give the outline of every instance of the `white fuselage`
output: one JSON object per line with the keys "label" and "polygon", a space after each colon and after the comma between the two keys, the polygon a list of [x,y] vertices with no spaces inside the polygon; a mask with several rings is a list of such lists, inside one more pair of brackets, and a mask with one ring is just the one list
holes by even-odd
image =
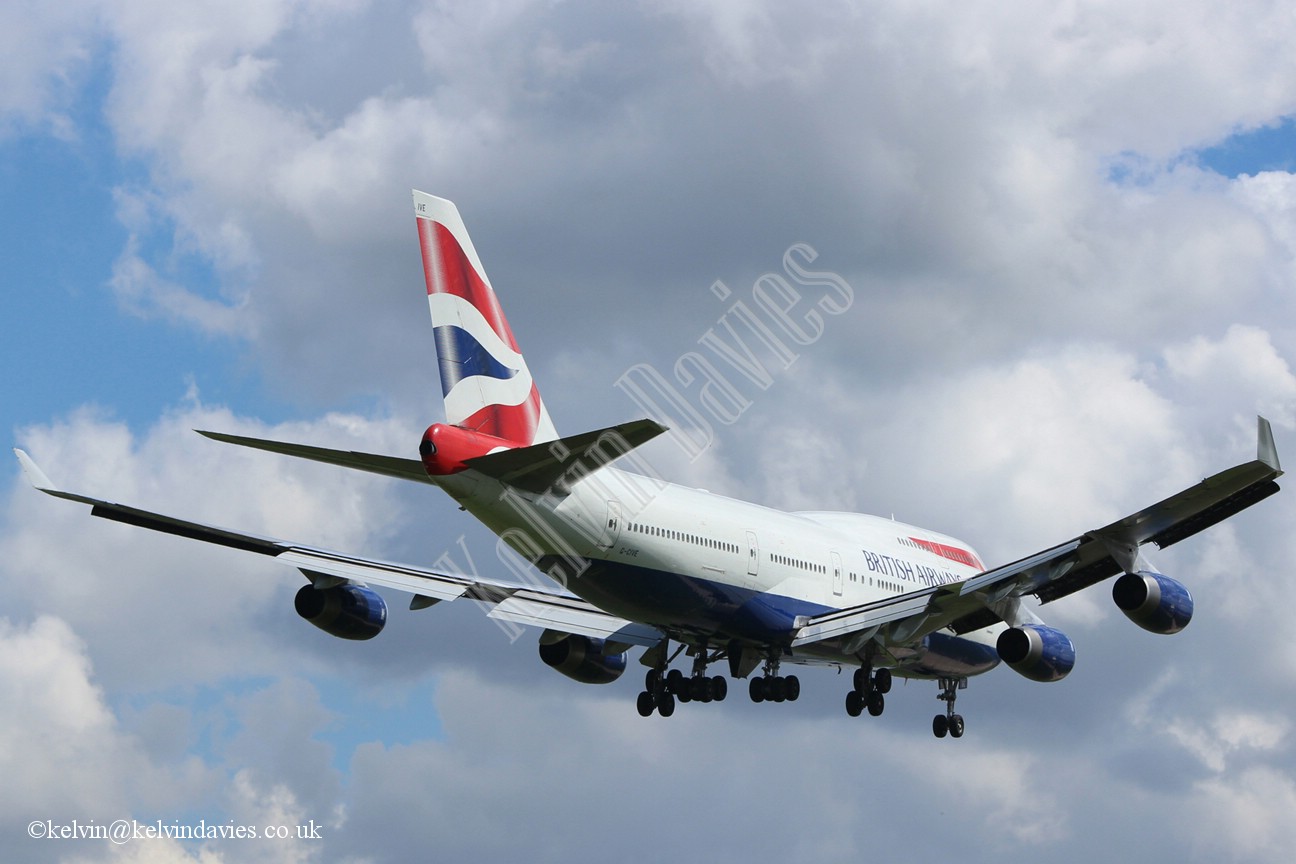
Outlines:
{"label": "white fuselage", "polygon": [[[789,513],[604,466],[557,493],[529,494],[469,471],[439,479],[440,485],[513,549],[572,592],[615,615],[656,625],[664,631],[723,643],[731,639],[764,645],[786,644],[800,619],[966,578],[984,570],[976,553],[965,542],[889,519],[860,514],[832,512]],[[901,675],[973,674],[994,667],[992,642],[1001,626],[941,639],[953,640],[944,653],[956,655],[955,669],[931,663],[931,644],[893,646],[890,662]],[[859,657],[836,655],[821,647],[814,654],[826,661],[859,663]]]}

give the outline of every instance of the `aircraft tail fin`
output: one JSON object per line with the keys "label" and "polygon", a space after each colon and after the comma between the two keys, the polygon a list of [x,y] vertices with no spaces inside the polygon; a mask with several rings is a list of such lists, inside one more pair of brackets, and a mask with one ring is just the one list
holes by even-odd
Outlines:
{"label": "aircraft tail fin", "polygon": [[436,345],[447,423],[528,446],[559,438],[454,203],[415,190],[413,194],[420,245]]}

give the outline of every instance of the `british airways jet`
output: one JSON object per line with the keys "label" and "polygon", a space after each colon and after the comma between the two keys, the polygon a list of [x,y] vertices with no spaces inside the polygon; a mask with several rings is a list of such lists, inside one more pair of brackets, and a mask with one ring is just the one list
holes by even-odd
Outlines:
{"label": "british airways jet", "polygon": [[649,419],[567,437],[559,437],[455,205],[448,201],[415,191],[415,212],[445,405],[445,421],[427,427],[413,459],[204,432],[211,439],[437,486],[514,550],[511,579],[495,579],[374,560],[197,523],[59,489],[23,451],[15,451],[33,485],[50,495],[90,505],[95,516],[272,557],[302,573],[307,581],[294,597],[297,614],[335,637],[369,640],[384,628],[388,606],[373,586],[410,593],[412,610],[462,598],[477,600],[497,621],[538,628],[542,662],[580,683],[608,683],[620,678],[635,647],[646,670],[636,706],[640,715],[670,717],[679,703],[722,701],[730,678],[746,681],[753,702],[796,701],[802,684],[787,666],[827,666],[854,671],[844,704],[849,716],[881,715],[894,677],[935,681],[945,708],[932,719],[936,737],[962,737],[965,724],[954,703],[969,679],[1003,664],[1035,682],[1059,681],[1072,670],[1076,652],[1066,634],[1047,626],[1023,599],[1032,594],[1043,605],[1113,577],[1113,601],[1135,624],[1154,633],[1173,634],[1188,624],[1194,610],[1190,591],[1149,564],[1141,548],[1176,544],[1277,492],[1280,468],[1270,426],[1259,418],[1257,459],[1232,467],[1145,509],[1014,562],[987,569],[971,546],[955,538],[885,518],[841,512],[783,512],[612,467],[638,459],[634,449],[667,430]]}

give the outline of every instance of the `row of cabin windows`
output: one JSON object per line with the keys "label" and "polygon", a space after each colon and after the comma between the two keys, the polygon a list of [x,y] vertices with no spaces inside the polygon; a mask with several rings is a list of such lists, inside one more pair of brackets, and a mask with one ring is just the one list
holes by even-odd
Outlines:
{"label": "row of cabin windows", "polygon": [[[769,557],[772,562],[815,572],[822,573],[828,572],[826,566],[807,562],[787,556],[774,553],[770,553]],[[869,585],[899,593],[904,593],[905,589],[902,585],[879,579],[875,581],[872,577],[868,578]],[[862,584],[864,580],[863,576],[855,572],[849,572],[850,581]]]}
{"label": "row of cabin windows", "polygon": [[788,566],[819,573],[826,573],[827,569],[825,565],[808,562],[787,556],[774,553],[770,553],[769,557],[772,562]]}
{"label": "row of cabin windows", "polygon": [[675,541],[689,543],[716,550],[736,554],[740,551],[736,544],[712,538],[641,523],[629,523],[629,530],[633,532]]}

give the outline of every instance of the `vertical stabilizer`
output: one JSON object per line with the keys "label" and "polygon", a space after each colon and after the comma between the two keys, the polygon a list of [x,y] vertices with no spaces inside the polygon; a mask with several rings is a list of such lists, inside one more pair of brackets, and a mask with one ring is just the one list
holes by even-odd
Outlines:
{"label": "vertical stabilizer", "polygon": [[447,423],[525,445],[557,439],[557,433],[454,203],[415,190],[413,194],[426,284],[434,330]]}

